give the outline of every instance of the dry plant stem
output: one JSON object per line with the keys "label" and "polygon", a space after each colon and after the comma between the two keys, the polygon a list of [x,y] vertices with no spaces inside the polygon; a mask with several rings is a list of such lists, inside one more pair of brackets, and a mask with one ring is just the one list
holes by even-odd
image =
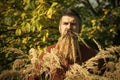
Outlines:
{"label": "dry plant stem", "polygon": [[75,63],[78,56],[80,60],[79,60],[81,63],[81,54],[79,44],[77,40],[78,39],[76,35],[77,33],[76,34],[72,32],[67,32],[69,33],[64,34],[60,37],[56,46],[57,48],[59,45],[59,53],[57,54],[60,54],[62,56],[63,60],[66,59],[68,59],[70,62]]}

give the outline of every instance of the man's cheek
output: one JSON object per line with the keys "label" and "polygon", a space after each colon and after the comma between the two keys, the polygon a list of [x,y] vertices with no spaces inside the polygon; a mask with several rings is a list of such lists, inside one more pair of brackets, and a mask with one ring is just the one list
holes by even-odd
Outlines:
{"label": "man's cheek", "polygon": [[63,30],[62,32],[62,27],[60,25],[59,29],[59,31],[62,35]]}

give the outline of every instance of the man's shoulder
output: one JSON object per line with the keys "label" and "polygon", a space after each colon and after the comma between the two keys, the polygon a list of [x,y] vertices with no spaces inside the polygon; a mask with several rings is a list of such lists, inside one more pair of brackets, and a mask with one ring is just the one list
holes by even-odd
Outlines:
{"label": "man's shoulder", "polygon": [[79,44],[80,48],[81,49],[85,50],[86,52],[86,50],[95,51],[93,48],[87,45],[83,44]]}
{"label": "man's shoulder", "polygon": [[80,50],[82,54],[82,58],[83,62],[95,56],[97,53],[94,49],[90,47],[85,45],[86,44],[80,44]]}

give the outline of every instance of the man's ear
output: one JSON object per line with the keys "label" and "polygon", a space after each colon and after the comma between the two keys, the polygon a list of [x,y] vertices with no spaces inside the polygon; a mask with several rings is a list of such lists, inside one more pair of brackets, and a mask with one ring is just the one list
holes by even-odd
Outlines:
{"label": "man's ear", "polygon": [[59,24],[59,31],[61,34],[61,26]]}
{"label": "man's ear", "polygon": [[61,21],[62,17],[59,22],[59,32],[61,35]]}

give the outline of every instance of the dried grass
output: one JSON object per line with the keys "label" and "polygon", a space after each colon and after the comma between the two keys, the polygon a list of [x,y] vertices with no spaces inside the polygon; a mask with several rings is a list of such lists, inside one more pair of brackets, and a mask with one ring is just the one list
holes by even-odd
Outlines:
{"label": "dried grass", "polygon": [[[120,46],[113,46],[111,47],[110,47],[100,51],[96,56],[90,59],[81,65],[75,63],[69,66],[71,67],[67,70],[67,71],[65,75],[65,79],[63,80],[119,80],[120,78],[119,73],[120,75]],[[39,80],[52,80],[51,77],[51,72],[52,70],[60,68],[61,69],[62,67],[60,62],[61,62],[59,55],[57,55],[57,53],[56,49],[52,49],[50,53],[48,53],[45,55],[41,64],[42,68],[43,69],[39,70],[32,66],[34,65],[30,63],[27,63],[26,60],[27,59],[16,59],[13,65],[13,70],[6,70],[2,72],[1,72],[0,76],[0,80],[28,80],[28,78],[32,79],[34,78],[38,79]],[[30,61],[30,59],[27,60],[28,61]],[[37,78],[36,77],[37,75]]]}
{"label": "dried grass", "polygon": [[49,70],[53,70],[57,68],[61,68],[60,64],[60,60],[58,56],[57,55],[57,51],[54,47],[52,50],[51,48],[51,52],[46,54],[43,58],[43,60],[41,64],[41,65],[44,69],[44,67],[51,69]]}
{"label": "dried grass", "polygon": [[81,66],[90,72],[90,74],[95,75],[102,77],[108,78],[108,80],[119,80],[120,76],[119,77],[120,71],[120,46],[116,46],[114,47],[106,48],[105,50],[101,50],[96,56],[92,58],[87,61]]}
{"label": "dried grass", "polygon": [[83,68],[79,65],[75,63],[76,64],[74,64],[70,66],[70,71],[69,69],[66,73],[66,77],[65,80],[81,80],[79,79],[86,80],[91,80],[91,76],[90,78],[88,71]]}
{"label": "dried grass", "polygon": [[4,70],[0,76],[0,80],[26,80],[24,77],[24,75],[17,71],[10,70],[9,72],[9,70],[5,70],[5,72]]}

